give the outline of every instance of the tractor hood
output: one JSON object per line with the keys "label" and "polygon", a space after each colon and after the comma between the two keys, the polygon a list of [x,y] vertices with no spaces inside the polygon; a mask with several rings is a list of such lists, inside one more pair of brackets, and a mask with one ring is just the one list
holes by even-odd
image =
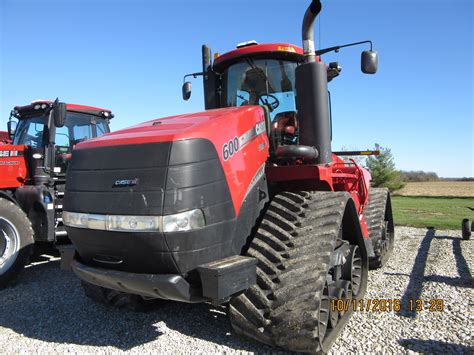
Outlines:
{"label": "tractor hood", "polygon": [[247,106],[243,107],[236,107],[217,109],[194,113],[172,116],[153,120],[128,128],[109,133],[95,139],[86,141],[77,145],[74,149],[83,149],[119,145],[138,144],[158,142],[165,142],[189,139],[200,138],[211,140],[219,135],[228,140],[234,138],[236,132],[244,132],[248,129],[254,126],[256,122],[260,122],[264,120],[264,110],[259,106]]}
{"label": "tractor hood", "polygon": [[140,215],[168,215],[206,206],[218,206],[221,212],[229,206],[233,216],[237,215],[250,187],[255,186],[254,180],[258,178],[268,157],[269,145],[264,110],[259,106],[220,109],[157,119],[80,143],[74,148],[67,175],[65,210],[70,212],[118,215],[126,215],[133,211]]}
{"label": "tractor hood", "polygon": [[22,185],[27,177],[27,171],[24,153],[26,147],[22,145],[0,144],[0,189],[11,188],[16,188]]}

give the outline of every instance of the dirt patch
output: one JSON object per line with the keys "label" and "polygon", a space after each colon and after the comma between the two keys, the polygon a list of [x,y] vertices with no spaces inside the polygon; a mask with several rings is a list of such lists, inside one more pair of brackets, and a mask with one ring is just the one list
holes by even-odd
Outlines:
{"label": "dirt patch", "polygon": [[438,196],[461,197],[474,197],[474,181],[439,181],[435,182],[410,182],[401,190],[396,193],[397,195],[408,196]]}

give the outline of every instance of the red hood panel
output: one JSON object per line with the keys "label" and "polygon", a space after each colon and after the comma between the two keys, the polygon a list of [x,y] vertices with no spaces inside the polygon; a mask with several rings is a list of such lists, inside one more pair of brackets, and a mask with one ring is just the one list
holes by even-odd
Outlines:
{"label": "red hood panel", "polygon": [[261,110],[260,106],[247,106],[243,107],[236,107],[217,109],[194,113],[172,116],[153,120],[128,128],[109,133],[95,139],[82,142],[75,147],[78,149],[124,144],[136,144],[197,138],[208,138],[213,136],[213,134],[223,130],[224,126],[228,124],[237,116],[243,116],[249,113]]}
{"label": "red hood panel", "polygon": [[[205,139],[210,141],[214,146],[221,162],[230,191],[236,214],[238,214],[248,188],[259,170],[267,161],[269,145],[268,138],[265,133],[265,118],[263,109],[259,106],[246,106],[211,110],[195,113],[157,119],[125,129],[104,135],[95,139],[83,142],[77,145],[75,149],[83,149],[110,146],[183,140],[188,139]],[[258,134],[244,145],[240,146],[229,156],[225,156],[226,148],[230,142],[239,142],[248,131],[253,132],[258,128]],[[137,157],[137,159],[145,159],[148,157]]]}
{"label": "red hood panel", "polygon": [[15,188],[22,186],[27,176],[27,172],[24,154],[25,146],[21,145],[13,145],[8,144],[4,145],[0,145],[0,189],[11,188]]}

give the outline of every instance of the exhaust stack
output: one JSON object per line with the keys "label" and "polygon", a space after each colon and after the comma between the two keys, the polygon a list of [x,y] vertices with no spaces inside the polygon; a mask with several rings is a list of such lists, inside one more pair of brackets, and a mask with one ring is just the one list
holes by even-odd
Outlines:
{"label": "exhaust stack", "polygon": [[322,7],[320,0],[313,0],[306,12],[303,20],[302,33],[305,63],[296,68],[296,90],[300,131],[299,136],[299,144],[314,147],[318,150],[319,154],[315,161],[316,164],[326,164],[332,162],[331,139],[331,130],[329,116],[327,79],[327,70],[325,64],[316,61],[316,57],[314,45],[314,22]]}
{"label": "exhaust stack", "polygon": [[315,60],[314,32],[314,23],[315,19],[321,10],[322,6],[320,1],[318,0],[317,1],[313,0],[312,2],[306,11],[303,19],[302,30],[302,34],[304,54],[307,62],[314,62]]}
{"label": "exhaust stack", "polygon": [[211,55],[211,49],[206,45],[202,45],[202,72],[204,73],[203,78],[204,93],[205,109],[207,109],[212,108],[210,102],[212,99],[210,92],[211,87],[210,86],[208,73],[212,70]]}

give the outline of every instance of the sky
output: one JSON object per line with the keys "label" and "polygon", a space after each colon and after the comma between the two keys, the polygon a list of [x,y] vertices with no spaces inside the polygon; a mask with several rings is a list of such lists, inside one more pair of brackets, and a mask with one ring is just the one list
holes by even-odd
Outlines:
{"label": "sky", "polygon": [[[54,99],[58,96],[61,101],[110,108],[115,114],[110,127],[115,130],[160,117],[203,110],[202,82],[199,78],[193,81],[192,98],[185,103],[181,96],[182,79],[185,74],[201,70],[201,45],[205,43],[221,54],[234,49],[237,43],[249,40],[265,43],[283,42],[301,45],[301,21],[309,0],[211,0],[197,1],[93,0],[0,0],[0,130],[5,130],[10,110],[16,105],[24,105],[35,99]],[[363,75],[360,70],[360,52],[367,47],[353,47],[323,56],[324,62],[338,61],[343,69],[341,75],[330,83],[333,118],[333,149],[368,149],[378,143],[391,149],[398,169],[433,171],[443,177],[474,177],[473,80],[474,9],[472,0],[327,0],[323,2],[323,9],[315,27],[317,43],[320,48],[371,39],[379,55],[379,72],[375,75]]]}

